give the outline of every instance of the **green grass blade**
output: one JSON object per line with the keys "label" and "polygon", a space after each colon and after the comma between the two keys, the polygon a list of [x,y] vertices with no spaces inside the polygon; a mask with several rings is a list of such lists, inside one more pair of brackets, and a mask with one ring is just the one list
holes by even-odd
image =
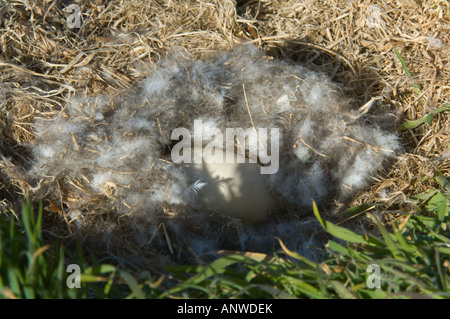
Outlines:
{"label": "green grass blade", "polygon": [[137,281],[132,275],[127,272],[123,271],[120,271],[120,275],[127,284],[130,289],[132,293],[128,298],[135,297],[133,298],[141,299],[145,299],[145,297],[146,297],[144,292],[139,285]]}
{"label": "green grass blade", "polygon": [[410,78],[412,77],[410,72],[404,60],[395,46],[393,47],[394,51],[396,54],[401,63],[404,70],[407,76]]}
{"label": "green grass blade", "polygon": [[232,256],[220,258],[214,261],[209,265],[203,268],[201,272],[200,272],[186,281],[187,284],[198,284],[210,277],[216,275],[224,273],[227,267],[240,261],[246,261],[240,256],[236,255],[232,255]]}
{"label": "green grass blade", "polygon": [[334,224],[322,219],[318,210],[317,205],[313,201],[313,210],[314,214],[321,224],[324,229],[330,234],[337,238],[350,242],[355,243],[370,244],[369,240],[363,235],[352,231],[346,228],[335,225]]}
{"label": "green grass blade", "polygon": [[91,266],[85,269],[84,274],[89,275],[102,275],[110,273],[116,271],[116,267],[112,265],[106,264],[100,264],[102,265],[97,265]]}
{"label": "green grass blade", "polygon": [[449,206],[448,199],[446,198],[444,198],[439,206],[437,210],[437,222],[439,223],[443,223],[446,218],[448,217],[449,213]]}
{"label": "green grass blade", "polygon": [[299,254],[288,249],[284,244],[280,238],[276,237],[275,237],[278,241],[280,245],[285,253],[292,258],[296,259],[302,262],[306,265],[310,267],[316,268],[316,263],[304,257]]}
{"label": "green grass blade", "polygon": [[348,209],[343,212],[343,215],[347,217],[354,217],[363,213],[374,206],[373,204],[364,204],[360,205],[354,206]]}
{"label": "green grass blade", "polygon": [[327,248],[335,252],[345,256],[350,256],[350,252],[348,249],[334,241],[331,240],[327,242],[326,247]]}
{"label": "green grass blade", "polygon": [[[450,182],[446,177],[446,176],[441,173],[440,175],[435,176],[435,180],[442,186],[444,190],[449,191],[450,191]],[[450,104],[446,105],[449,107],[450,107]]]}
{"label": "green grass blade", "polygon": [[404,254],[407,255],[408,259],[411,263],[416,263],[416,256],[407,241],[400,232],[395,224],[393,226],[393,232]]}
{"label": "green grass blade", "polygon": [[20,281],[22,281],[19,274],[18,274],[16,269],[14,268],[10,268],[8,269],[7,270],[7,278],[8,286],[9,288],[16,297],[21,298],[22,298],[22,294]]}
{"label": "green grass blade", "polygon": [[389,234],[387,230],[376,217],[371,214],[368,215],[371,220],[373,220],[377,227],[380,231],[386,244],[386,245],[391,252],[394,257],[395,258],[402,261],[407,261],[407,260],[403,255],[401,251],[397,246],[397,245],[394,241],[391,234]]}
{"label": "green grass blade", "polygon": [[[394,47],[394,51],[402,65],[403,68],[406,74],[409,79],[412,79],[412,76],[404,60],[395,46]],[[416,84],[413,84],[413,88],[414,88],[416,93],[419,94],[421,90],[420,85]]]}
{"label": "green grass blade", "polygon": [[42,202],[39,202],[38,216],[37,219],[35,226],[35,237],[37,242],[41,243],[42,241],[42,226],[43,210],[43,206]]}
{"label": "green grass blade", "polygon": [[28,198],[26,204],[22,204],[22,224],[24,228],[27,237],[30,244],[30,249],[32,249],[36,246],[36,242],[35,240],[33,223],[34,219],[32,217],[33,214],[30,200]]}
{"label": "green grass blade", "polygon": [[198,273],[184,281],[182,284],[175,287],[165,292],[162,296],[165,296],[179,292],[189,287],[194,288],[209,278],[216,275],[222,274],[226,271],[226,267],[227,267],[238,262],[241,262],[246,260],[244,256],[234,255],[229,256],[220,258],[214,261],[210,264],[206,266],[198,268]]}
{"label": "green grass blade", "polygon": [[450,104],[447,104],[431,112],[422,118],[421,119],[413,120],[403,123],[399,128],[400,131],[405,131],[409,129],[413,129],[424,123],[429,124],[433,121],[434,117],[434,115],[445,111],[449,111],[450,109]]}
{"label": "green grass blade", "polygon": [[320,290],[313,286],[300,279],[295,278],[290,276],[283,276],[283,280],[285,283],[285,285],[289,284],[289,285],[294,287],[300,292],[311,298],[322,299],[327,297],[323,295]]}
{"label": "green grass blade", "polygon": [[329,284],[332,286],[340,298],[345,299],[356,299],[356,296],[344,286],[341,282],[337,281],[331,281]]}
{"label": "green grass blade", "polygon": [[440,254],[439,250],[435,247],[435,261],[437,270],[439,277],[440,282],[442,290],[447,291],[448,291],[447,280],[448,282],[448,277],[446,273],[442,268]]}

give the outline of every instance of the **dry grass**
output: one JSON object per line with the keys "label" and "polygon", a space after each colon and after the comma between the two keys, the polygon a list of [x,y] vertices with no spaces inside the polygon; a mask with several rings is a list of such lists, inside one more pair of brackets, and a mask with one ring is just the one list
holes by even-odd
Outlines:
{"label": "dry grass", "polygon": [[[267,50],[275,57],[288,58],[330,75],[334,81],[341,83],[355,107],[366,105],[369,112],[395,112],[399,118],[387,120],[387,126],[421,118],[436,109],[450,103],[450,44],[447,36],[450,32],[450,5],[448,1],[359,1],[269,0],[257,1],[205,0],[189,1],[97,0],[76,2],[81,8],[82,19],[81,28],[68,29],[67,22],[70,13],[64,9],[71,1],[31,0],[1,1],[0,40],[0,151],[2,155],[0,181],[1,208],[4,214],[13,211],[18,197],[33,190],[22,174],[28,168],[28,145],[34,138],[31,124],[35,116],[49,117],[64,113],[64,105],[75,93],[102,94],[106,92],[115,95],[137,83],[170,49],[182,47],[196,57],[202,57],[214,51],[232,48],[240,44],[251,42]],[[398,209],[409,211],[413,209],[408,203],[408,197],[421,192],[434,185],[433,176],[440,171],[450,178],[450,132],[448,111],[435,115],[432,122],[401,133],[405,150],[398,160],[374,177],[374,184],[354,200],[353,204],[378,202],[394,212]],[[46,210],[64,217],[64,207],[49,201]],[[394,46],[400,52],[412,76],[407,75],[394,50]],[[71,198],[61,189],[61,198]],[[71,205],[71,200],[63,200],[65,205]]]}

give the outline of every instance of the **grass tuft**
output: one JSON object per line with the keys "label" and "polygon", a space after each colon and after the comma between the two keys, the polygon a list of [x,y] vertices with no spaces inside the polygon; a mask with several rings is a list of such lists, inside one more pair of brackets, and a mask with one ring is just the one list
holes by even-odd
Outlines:
{"label": "grass tuft", "polygon": [[[5,298],[283,298],[371,298],[450,298],[450,199],[449,182],[442,174],[438,178],[441,188],[431,190],[411,198],[417,211],[411,215],[405,213],[388,227],[381,222],[378,214],[366,213],[376,226],[373,234],[359,233],[334,224],[322,218],[314,202],[314,213],[324,229],[334,238],[326,244],[327,253],[322,262],[310,260],[291,250],[278,238],[281,249],[272,256],[260,253],[221,251],[218,259],[206,264],[165,267],[167,275],[154,280],[151,276],[141,277],[109,264],[87,265],[83,256],[76,257],[80,267],[80,288],[69,288],[67,284],[71,272],[66,271],[69,258],[61,243],[44,244],[42,237],[42,204],[35,217],[30,199],[23,205],[20,220],[0,218],[0,297]],[[367,208],[355,207],[354,212]]]}

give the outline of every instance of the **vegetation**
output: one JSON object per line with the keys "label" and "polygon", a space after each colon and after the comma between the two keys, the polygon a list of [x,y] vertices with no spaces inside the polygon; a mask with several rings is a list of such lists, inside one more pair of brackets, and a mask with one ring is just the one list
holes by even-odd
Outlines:
{"label": "vegetation", "polygon": [[[327,254],[322,262],[314,262],[290,250],[280,241],[281,251],[271,256],[259,253],[238,253],[226,254],[210,263],[202,265],[167,267],[168,277],[142,279],[112,265],[95,263],[88,266],[79,248],[77,257],[68,254],[61,243],[45,244],[42,239],[42,205],[35,215],[30,200],[23,205],[20,220],[0,218],[0,296],[4,298],[226,298],[414,298],[450,298],[450,182],[441,174],[434,178],[443,187],[428,191],[412,198],[417,208],[416,214],[405,214],[400,211],[398,220],[392,223],[390,231],[380,222],[378,214],[368,213],[368,217],[374,222],[380,235],[360,234],[322,219],[314,202],[314,212],[324,229],[335,238],[326,244]],[[67,271],[69,260],[80,266],[81,288],[69,288],[73,282],[72,271]],[[348,215],[355,215],[367,210],[366,205],[347,210]]]}
{"label": "vegetation", "polygon": [[[68,1],[0,1],[0,231],[0,298],[367,298],[450,298],[450,227],[449,223],[450,177],[450,132],[449,128],[450,66],[450,6],[448,1],[381,0],[377,1],[220,0],[172,1],[118,0],[79,1],[81,28],[69,26],[70,17],[76,17],[76,12],[68,10]],[[315,71],[323,72],[340,85],[352,104],[366,114],[395,114],[385,120],[389,129],[397,126],[405,150],[397,160],[375,175],[371,186],[356,196],[343,214],[347,218],[365,225],[359,228],[333,222],[313,204],[316,219],[333,238],[327,243],[321,260],[309,260],[291,250],[282,241],[272,255],[250,252],[222,252],[213,262],[169,267],[162,273],[128,270],[121,264],[107,264],[97,256],[87,254],[79,243],[73,250],[63,238],[76,228],[65,215],[65,207],[77,207],[81,197],[72,196],[62,183],[55,192],[46,193],[41,180],[31,185],[24,176],[28,169],[31,155],[29,145],[36,139],[33,124],[36,117],[66,116],[65,107],[75,95],[81,93],[118,95],[134,86],[174,48],[182,48],[195,58],[202,58],[213,52],[233,48],[242,43],[253,43],[273,56],[301,63]],[[68,288],[76,283],[73,271],[66,271],[71,263],[80,266],[81,288]],[[24,199],[24,194],[32,194],[45,199],[40,207]],[[107,221],[108,211],[97,218]],[[169,235],[163,225],[164,235],[170,244]],[[24,201],[22,210],[14,205]],[[59,177],[48,176],[56,184]]]}

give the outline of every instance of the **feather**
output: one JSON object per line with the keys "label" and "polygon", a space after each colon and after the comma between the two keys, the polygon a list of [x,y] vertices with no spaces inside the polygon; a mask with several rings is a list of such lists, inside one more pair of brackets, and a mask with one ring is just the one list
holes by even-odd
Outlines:
{"label": "feather", "polygon": [[185,193],[186,198],[187,198],[193,207],[197,207],[197,201],[200,190],[208,184],[203,181],[202,179],[199,179],[193,183],[186,188]]}

